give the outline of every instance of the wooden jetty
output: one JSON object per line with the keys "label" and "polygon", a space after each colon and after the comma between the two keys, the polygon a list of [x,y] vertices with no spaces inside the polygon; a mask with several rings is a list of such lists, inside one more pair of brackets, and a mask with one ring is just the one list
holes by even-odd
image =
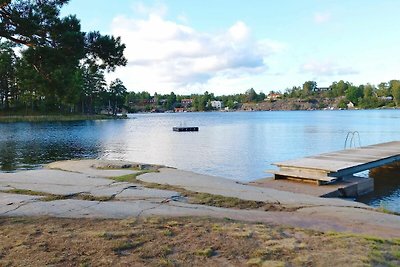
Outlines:
{"label": "wooden jetty", "polygon": [[379,144],[349,149],[302,158],[272,164],[279,167],[278,171],[268,171],[274,174],[274,179],[296,179],[312,181],[316,182],[318,185],[331,183],[349,177],[353,177],[354,174],[367,170],[395,162],[400,160],[400,141],[393,141]]}
{"label": "wooden jetty", "polygon": [[188,132],[199,131],[199,127],[186,127],[176,126],[178,127],[173,127],[173,131],[180,132]]}

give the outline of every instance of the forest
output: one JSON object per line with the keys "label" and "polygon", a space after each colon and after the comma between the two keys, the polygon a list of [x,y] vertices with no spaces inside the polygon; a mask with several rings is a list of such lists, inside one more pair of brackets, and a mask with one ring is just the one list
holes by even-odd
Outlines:
{"label": "forest", "polygon": [[127,61],[123,54],[125,47],[120,38],[108,35],[102,35],[99,31],[87,32],[82,32],[79,19],[73,15],[60,18],[60,10],[69,0],[51,0],[43,1],[21,0],[2,0],[0,6],[0,113],[7,113],[45,114],[54,113],[97,113],[106,105],[115,112],[126,91],[125,85],[118,79],[107,85],[105,81],[105,73],[114,71],[118,66],[125,66]]}

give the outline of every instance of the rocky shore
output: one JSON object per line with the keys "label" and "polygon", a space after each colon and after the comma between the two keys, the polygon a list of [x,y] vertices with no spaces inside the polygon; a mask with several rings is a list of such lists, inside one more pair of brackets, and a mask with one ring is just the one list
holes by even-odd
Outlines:
{"label": "rocky shore", "polygon": [[[198,174],[166,167],[118,161],[96,160],[71,160],[51,163],[41,169],[0,174],[0,233],[3,237],[0,242],[0,265],[11,266],[25,265],[38,266],[49,264],[57,266],[90,264],[84,266],[108,264],[123,266],[132,264],[127,259],[135,261],[139,265],[151,265],[170,266],[186,264],[220,266],[222,262],[235,266],[263,266],[283,266],[289,261],[294,267],[318,263],[325,266],[334,264],[400,263],[398,252],[400,248],[400,216],[383,213],[366,205],[341,199],[325,198],[262,187],[258,187],[223,178]],[[332,249],[337,250],[348,258],[338,259],[327,256]],[[67,255],[59,248],[57,238],[65,237]],[[155,253],[160,247],[158,242],[164,242],[168,250]],[[30,257],[40,252],[43,258]],[[243,244],[248,247],[236,246],[236,242]],[[189,237],[189,242],[180,242]],[[381,253],[379,257],[372,253]]]}
{"label": "rocky shore", "polygon": [[[118,218],[160,216],[207,216],[219,218],[228,218],[236,220],[264,222],[329,231],[339,231],[370,234],[386,237],[400,237],[400,217],[379,212],[364,204],[338,199],[329,199],[253,186],[220,177],[209,176],[165,167],[133,164],[128,162],[118,162],[91,160],[71,160],[49,164],[42,169],[0,174],[0,216],[47,216],[77,218]],[[265,203],[262,211],[258,208],[248,209],[227,208],[222,205],[206,205],[192,204],[189,197],[185,196],[185,191],[201,193],[235,199]],[[120,177],[131,177],[125,181]],[[178,191],[184,189],[184,194]],[[269,208],[265,208],[268,203]]]}

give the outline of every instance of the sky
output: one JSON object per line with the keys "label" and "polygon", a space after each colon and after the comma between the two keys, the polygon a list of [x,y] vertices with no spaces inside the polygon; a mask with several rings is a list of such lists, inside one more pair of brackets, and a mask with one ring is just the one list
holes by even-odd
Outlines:
{"label": "sky", "polygon": [[128,60],[127,66],[118,68],[114,73],[107,74],[108,81],[119,77],[130,91],[145,91],[164,94],[172,92],[183,94],[212,92],[216,95],[242,93],[252,87],[258,92],[283,91],[294,86],[300,86],[306,81],[316,81],[319,87],[326,87],[339,80],[348,81],[356,85],[370,83],[375,85],[394,79],[400,79],[400,20],[398,16],[400,1],[396,0],[250,0],[148,0],[144,1],[122,0],[70,0],[69,4],[62,9],[62,15],[76,14],[81,21],[83,31],[95,31],[121,37],[122,42],[126,44],[125,55]]}

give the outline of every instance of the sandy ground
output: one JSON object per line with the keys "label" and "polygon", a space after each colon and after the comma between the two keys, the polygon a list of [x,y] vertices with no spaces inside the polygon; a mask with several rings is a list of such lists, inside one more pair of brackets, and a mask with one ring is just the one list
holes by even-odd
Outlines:
{"label": "sandy ground", "polygon": [[[253,222],[261,222],[326,231],[330,230],[374,235],[384,237],[400,237],[400,217],[378,212],[365,205],[340,199],[326,199],[307,195],[281,191],[269,188],[263,188],[247,185],[231,180],[168,168],[162,168],[157,172],[153,172],[140,175],[138,179],[145,182],[177,186],[192,191],[278,204],[285,207],[290,207],[292,211],[238,210],[201,205],[188,204],[180,194],[173,190],[164,190],[148,188],[139,183],[117,182],[109,178],[111,177],[137,173],[137,170],[125,169],[99,169],[99,167],[112,167],[125,166],[127,162],[116,162],[91,160],[53,162],[43,169],[10,173],[0,173],[0,216],[44,216],[74,218],[122,218],[158,216],[175,217],[190,216],[224,218]],[[46,194],[69,196],[63,199],[46,199]],[[74,198],[81,195],[90,195],[95,199]],[[24,190],[39,192],[36,196],[26,194]],[[109,198],[109,201],[102,201],[95,198]]]}

